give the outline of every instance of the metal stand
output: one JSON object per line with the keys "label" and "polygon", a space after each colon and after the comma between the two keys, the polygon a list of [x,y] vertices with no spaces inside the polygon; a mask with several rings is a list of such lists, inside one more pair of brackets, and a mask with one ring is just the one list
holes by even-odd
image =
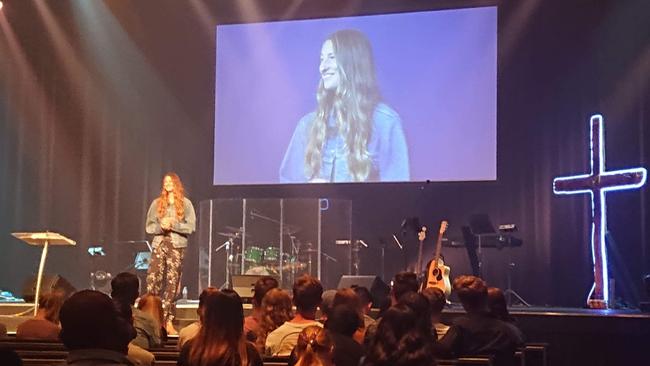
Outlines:
{"label": "metal stand", "polygon": [[226,259],[225,263],[226,275],[225,281],[219,289],[232,289],[231,274],[231,269],[232,263],[234,258],[232,254],[232,249],[234,246],[233,238],[230,238],[220,246],[214,250],[218,253],[220,250],[225,248],[226,254]]}
{"label": "metal stand", "polygon": [[512,298],[513,296],[518,300],[520,304],[526,307],[531,307],[530,303],[526,302],[516,291],[512,289],[512,272],[515,266],[515,263],[511,261],[508,265],[507,280],[507,287],[504,291],[504,295],[506,296],[507,304],[508,308],[512,306]]}
{"label": "metal stand", "polygon": [[42,279],[46,259],[48,253],[49,245],[76,245],[76,242],[60,234],[47,231],[45,232],[36,233],[16,232],[12,233],[13,236],[31,245],[39,246],[43,247],[40,261],[38,271],[34,303],[34,316],[36,316],[38,309],[38,304],[40,296]]}

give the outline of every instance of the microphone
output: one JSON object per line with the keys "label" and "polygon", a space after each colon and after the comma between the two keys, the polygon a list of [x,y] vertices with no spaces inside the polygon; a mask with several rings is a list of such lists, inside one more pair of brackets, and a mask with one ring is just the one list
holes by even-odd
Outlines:
{"label": "microphone", "polygon": [[368,244],[366,244],[363,240],[359,239],[361,240],[358,240],[358,243],[362,244],[365,248],[368,248],[369,247]]}

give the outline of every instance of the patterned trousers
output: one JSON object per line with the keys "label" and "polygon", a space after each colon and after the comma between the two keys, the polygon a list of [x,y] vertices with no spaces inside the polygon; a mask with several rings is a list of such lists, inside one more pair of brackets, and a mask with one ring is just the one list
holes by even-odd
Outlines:
{"label": "patterned trousers", "polygon": [[166,322],[173,320],[175,313],[175,301],[180,289],[180,284],[183,254],[184,254],[184,248],[174,248],[170,238],[165,238],[158,246],[154,247],[152,253],[147,274],[147,292],[162,298],[164,317]]}

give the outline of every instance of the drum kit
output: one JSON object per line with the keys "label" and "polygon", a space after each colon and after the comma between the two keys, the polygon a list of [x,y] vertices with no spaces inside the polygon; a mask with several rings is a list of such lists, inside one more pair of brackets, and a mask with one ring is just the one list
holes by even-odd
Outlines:
{"label": "drum kit", "polygon": [[[302,244],[293,234],[300,229],[292,227],[288,233],[291,240],[291,246],[287,246],[286,251],[281,253],[279,245],[271,242],[264,245],[255,244],[248,246],[242,251],[239,242],[245,235],[246,241],[254,243],[252,236],[248,233],[244,234],[243,229],[226,225],[223,230],[215,234],[228,238],[227,242],[216,250],[218,251],[224,247],[227,253],[226,275],[228,279],[225,286],[229,285],[230,275],[239,273],[250,275],[267,275],[284,278],[292,283],[296,276],[306,272],[312,274],[312,265],[317,261],[318,250],[312,247],[311,243]],[[240,270],[243,256],[244,271]]]}

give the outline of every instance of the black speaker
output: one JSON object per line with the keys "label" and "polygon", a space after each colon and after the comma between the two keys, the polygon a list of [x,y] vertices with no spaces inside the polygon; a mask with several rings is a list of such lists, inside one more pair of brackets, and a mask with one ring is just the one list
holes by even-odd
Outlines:
{"label": "black speaker", "polygon": [[257,281],[262,278],[269,277],[269,275],[232,275],[232,288],[241,298],[244,303],[251,303],[254,295],[254,288]]}
{"label": "black speaker", "polygon": [[[41,294],[54,291],[60,291],[64,293],[64,297],[66,298],[73,294],[76,290],[67,280],[59,275],[43,275],[41,283]],[[27,302],[34,302],[35,298],[36,286],[37,280],[35,275],[25,282],[23,289],[23,299]]]}
{"label": "black speaker", "polygon": [[377,276],[369,275],[364,276],[342,275],[337,288],[349,288],[355,286],[367,288],[370,292],[374,307],[376,307],[383,303],[390,293],[390,287]]}

